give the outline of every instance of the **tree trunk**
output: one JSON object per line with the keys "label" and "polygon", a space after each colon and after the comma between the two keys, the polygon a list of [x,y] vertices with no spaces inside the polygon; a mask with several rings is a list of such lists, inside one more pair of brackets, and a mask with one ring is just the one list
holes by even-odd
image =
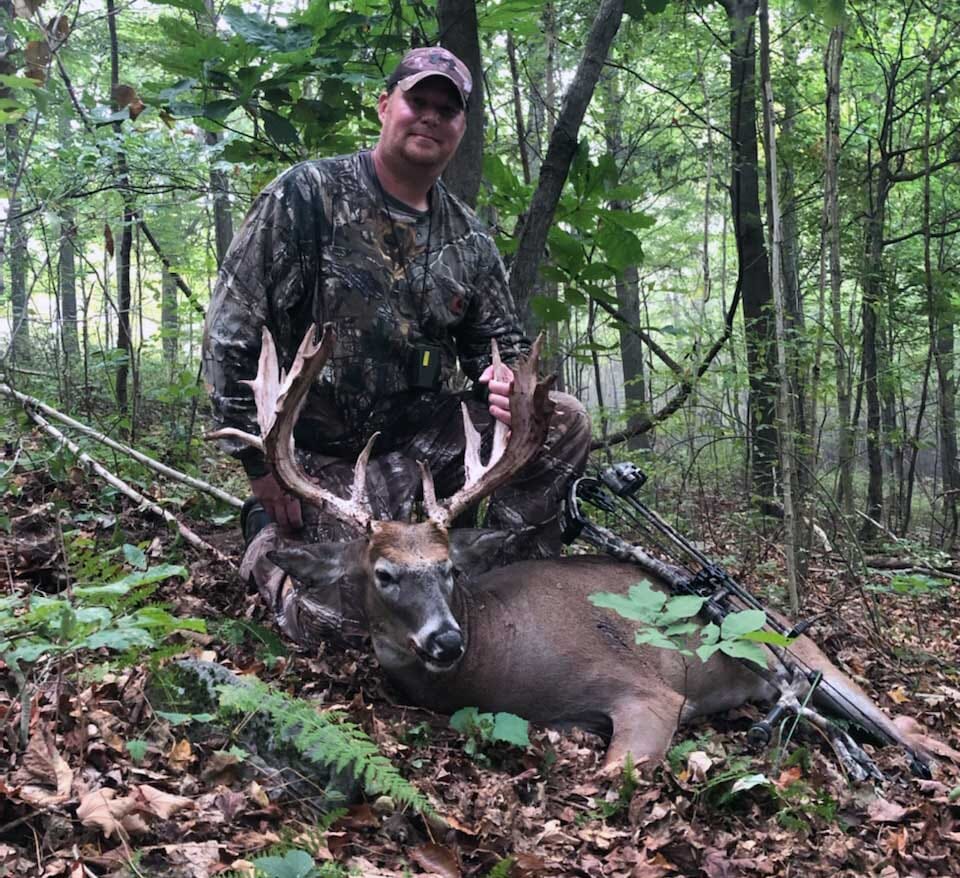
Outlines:
{"label": "tree trunk", "polygon": [[[128,375],[133,360],[130,315],[132,297],[131,288],[131,273],[132,229],[135,218],[135,211],[129,191],[129,174],[126,156],[122,149],[117,149],[115,166],[118,186],[120,190],[123,206],[123,218],[117,264],[117,311],[118,317],[117,340],[117,350],[124,354],[117,367],[116,382],[116,396],[119,409],[125,413],[128,409]],[[110,45],[112,107],[114,111],[121,109],[116,100],[115,91],[119,83],[119,49],[117,37],[115,0],[106,0]],[[122,137],[122,123],[115,121],[113,128],[118,142]]]}
{"label": "tree trunk", "polygon": [[599,78],[607,54],[619,27],[623,14],[624,0],[602,0],[587,38],[584,52],[572,81],[566,93],[540,172],[538,185],[531,201],[510,273],[510,289],[519,312],[525,313],[530,294],[533,289],[550,226],[577,147],[580,127]]}
{"label": "tree trunk", "polygon": [[179,334],[179,326],[177,292],[176,280],[166,266],[162,266],[161,319],[163,354],[171,375],[176,371]]}
{"label": "tree trunk", "polygon": [[841,511],[848,524],[852,524],[854,515],[853,472],[855,440],[851,417],[851,369],[845,341],[846,336],[841,297],[842,274],[840,252],[839,188],[840,118],[840,78],[843,56],[844,30],[839,26],[832,29],[824,62],[827,87],[825,178],[825,234],[828,251],[835,375],[838,410],[839,498]]}
{"label": "tree trunk", "polygon": [[471,72],[473,88],[468,107],[466,132],[458,149],[443,175],[444,182],[456,196],[472,207],[476,205],[483,169],[484,123],[483,79],[476,7],[474,0],[438,0],[437,9],[441,44],[462,60]]}
{"label": "tree trunk", "polygon": [[765,153],[769,172],[769,184],[767,193],[768,213],[771,218],[772,246],[772,275],[774,300],[777,366],[779,381],[777,412],[783,497],[786,569],[791,613],[796,616],[800,610],[797,568],[797,522],[794,506],[795,465],[793,396],[788,366],[786,333],[787,311],[784,277],[782,267],[783,237],[780,214],[774,99],[770,73],[769,15],[767,0],[760,0],[761,56]]}
{"label": "tree trunk", "polygon": [[754,29],[758,0],[722,0],[731,24],[731,53],[732,213],[740,267],[750,392],[749,408],[752,449],[752,489],[755,499],[764,510],[775,494],[777,447],[775,416],[777,393],[775,330],[773,316],[773,301],[759,196],[758,149],[756,115],[756,58]]}
{"label": "tree trunk", "polygon": [[[27,240],[23,219],[19,217],[22,207],[19,196],[16,192],[8,203],[8,235],[9,257],[8,261],[12,318],[10,358],[14,362],[28,356],[30,347],[30,321],[27,296],[26,269],[27,263]],[[19,123],[5,124],[6,173],[5,177],[8,190],[12,190],[15,186],[21,159],[19,145]]]}

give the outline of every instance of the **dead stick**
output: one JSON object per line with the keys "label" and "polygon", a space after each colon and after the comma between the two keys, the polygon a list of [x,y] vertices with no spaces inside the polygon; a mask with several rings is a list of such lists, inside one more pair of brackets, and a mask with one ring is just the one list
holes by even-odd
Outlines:
{"label": "dead stick", "polygon": [[205,541],[175,517],[148,498],[138,492],[125,482],[111,473],[82,450],[71,440],[55,427],[48,422],[37,412],[28,408],[26,414],[47,433],[65,445],[77,458],[86,467],[98,475],[111,485],[152,513],[175,525],[185,541],[196,548],[209,552],[218,560],[235,569],[233,562],[215,547]]}
{"label": "dead stick", "polygon": [[25,405],[39,409],[49,416],[134,459],[161,474],[211,495],[233,507],[241,508],[243,501],[215,486],[170,467],[154,459],[99,432],[44,403],[40,400],[15,390],[4,383],[0,383],[0,391],[16,399]]}

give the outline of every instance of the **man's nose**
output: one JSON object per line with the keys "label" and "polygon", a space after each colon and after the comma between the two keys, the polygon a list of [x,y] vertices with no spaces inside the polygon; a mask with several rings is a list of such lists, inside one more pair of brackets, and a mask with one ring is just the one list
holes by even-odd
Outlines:
{"label": "man's nose", "polygon": [[434,124],[439,123],[440,115],[439,110],[435,107],[428,104],[422,108],[420,115],[421,120]]}

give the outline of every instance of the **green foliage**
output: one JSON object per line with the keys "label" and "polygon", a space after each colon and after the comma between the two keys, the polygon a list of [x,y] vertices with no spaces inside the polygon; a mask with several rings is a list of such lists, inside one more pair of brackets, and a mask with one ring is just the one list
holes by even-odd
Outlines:
{"label": "green foliage", "polygon": [[231,619],[215,623],[214,628],[215,634],[226,642],[235,646],[240,646],[246,643],[253,643],[257,656],[267,668],[273,668],[279,659],[288,656],[288,651],[282,640],[275,631],[257,623],[242,619]]}
{"label": "green foliage", "polygon": [[486,748],[501,743],[521,748],[529,747],[529,722],[509,712],[489,713],[480,713],[476,707],[465,707],[455,712],[450,719],[450,726],[468,738],[463,748],[467,754],[475,758],[484,757]]}
{"label": "green foliage", "polygon": [[[747,610],[729,614],[720,626],[711,623],[701,626],[694,620],[707,598],[694,595],[670,596],[652,588],[649,582],[642,581],[630,587],[627,595],[612,593],[594,593],[588,598],[596,606],[611,609],[628,620],[639,623],[635,638],[636,642],[676,651],[685,656],[697,655],[702,661],[707,661],[716,651],[766,667],[766,654],[760,644],[765,643],[786,646],[792,641],[774,632],[765,630],[766,616],[761,610]],[[698,633],[701,641],[694,653],[686,644]]]}
{"label": "green foliage", "polygon": [[220,709],[227,714],[263,714],[280,733],[288,736],[298,751],[309,760],[341,771],[349,769],[374,793],[388,795],[402,804],[424,813],[432,812],[428,800],[411,784],[405,780],[360,727],[346,720],[339,711],[319,711],[316,705],[301,699],[292,698],[257,680],[241,685],[219,687]]}
{"label": "green foliage", "polygon": [[640,779],[631,755],[628,753],[620,774],[617,790],[615,797],[600,803],[599,807],[584,814],[577,822],[582,823],[597,819],[607,820],[626,815],[634,794],[639,787]]}
{"label": "green foliage", "polygon": [[938,593],[944,590],[948,584],[946,580],[921,573],[908,573],[906,574],[895,574],[889,577],[888,581],[877,583],[871,583],[866,586],[867,590],[901,596],[914,598]]}
{"label": "green foliage", "polygon": [[487,873],[486,878],[511,878],[513,867],[515,860],[509,856],[502,859]]}
{"label": "green foliage", "polygon": [[[136,653],[138,661],[158,650],[168,638],[182,630],[205,631],[203,620],[173,617],[163,606],[147,602],[159,583],[170,578],[187,578],[187,572],[183,567],[166,564],[150,567],[140,548],[124,544],[114,550],[99,551],[93,541],[78,535],[65,534],[65,542],[79,583],[57,596],[15,593],[0,599],[0,652],[5,662],[19,673],[45,674],[52,662],[68,658],[79,659],[94,651],[105,650],[111,653]],[[125,562],[111,562],[109,557],[120,554]],[[135,568],[120,576],[124,564]]]}
{"label": "green foliage", "polygon": [[125,747],[134,764],[139,765],[145,757],[149,746],[147,741],[140,739],[130,739],[125,742]]}

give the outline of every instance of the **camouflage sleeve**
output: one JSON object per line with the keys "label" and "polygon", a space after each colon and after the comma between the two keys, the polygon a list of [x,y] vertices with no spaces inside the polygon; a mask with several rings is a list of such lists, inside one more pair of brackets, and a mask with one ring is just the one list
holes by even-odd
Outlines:
{"label": "camouflage sleeve", "polygon": [[495,338],[504,361],[510,363],[529,351],[530,343],[524,334],[511,294],[503,262],[492,239],[485,232],[481,237],[481,256],[469,310],[457,334],[458,356],[464,372],[475,381],[491,361],[491,339]]}
{"label": "camouflage sleeve", "polygon": [[[215,427],[232,427],[258,434],[255,405],[250,387],[239,382],[255,377],[263,325],[269,326],[281,352],[290,350],[289,341],[305,318],[303,310],[310,307],[305,291],[314,289],[308,276],[316,271],[319,250],[311,244],[321,211],[312,201],[305,176],[292,169],[273,182],[260,194],[234,238],[220,270],[207,315],[203,343],[203,369],[210,396]],[[266,473],[262,454],[234,439],[223,439],[219,444],[224,451],[240,459],[251,479]]]}

